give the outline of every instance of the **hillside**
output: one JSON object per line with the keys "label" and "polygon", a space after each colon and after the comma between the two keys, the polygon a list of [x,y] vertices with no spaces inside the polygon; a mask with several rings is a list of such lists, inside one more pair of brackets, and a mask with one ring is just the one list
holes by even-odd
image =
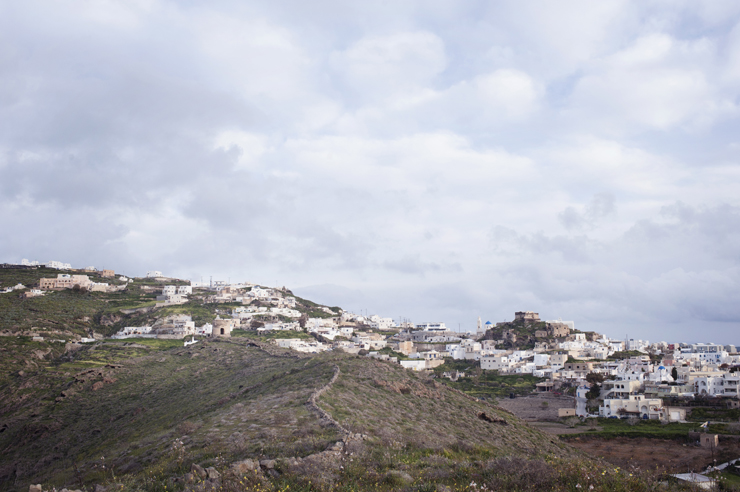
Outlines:
{"label": "hillside", "polygon": [[[186,348],[174,340],[105,341],[64,354],[61,344],[34,342],[25,337],[0,337],[3,360],[0,404],[0,490],[26,491],[30,482],[59,489],[118,483],[117,490],[204,490],[190,471],[213,467],[221,476],[205,482],[248,491],[247,483],[271,491],[290,484],[292,490],[340,490],[374,488],[389,490],[420,490],[421,484],[442,484],[455,488],[477,480],[492,483],[501,480],[539,490],[575,484],[581,475],[583,458],[571,447],[532,428],[504,410],[469,397],[427,377],[387,363],[337,352],[308,356],[245,338],[205,340]],[[321,411],[309,403],[315,390],[327,386],[315,401]],[[251,472],[252,459],[263,460],[263,467]]]}
{"label": "hillside", "polygon": [[[113,278],[101,278],[99,274],[79,271],[74,273],[87,275],[96,282],[104,282],[114,285],[126,285],[126,289],[115,292],[93,292],[77,291],[70,289],[46,292],[43,296],[23,299],[20,294],[26,290],[0,293],[0,333],[33,333],[54,338],[91,337],[94,333],[105,336],[112,335],[125,326],[149,325],[171,314],[190,314],[197,326],[213,321],[217,315],[242,304],[206,302],[206,298],[214,293],[196,289],[185,304],[156,307],[156,297],[165,285],[186,285],[186,281],[168,278],[166,282],[145,278],[134,278],[129,284]],[[10,287],[19,283],[29,288],[38,286],[40,278],[55,278],[60,270],[40,267],[36,269],[0,269],[0,287]],[[322,306],[311,301],[297,297],[296,310],[312,317],[328,317],[327,313],[321,310]],[[260,306],[259,301],[254,301],[251,305]]]}
{"label": "hillside", "polygon": [[[256,333],[236,329],[232,338],[202,339],[186,348],[181,340],[142,339],[102,340],[83,345],[64,343],[70,339],[91,334],[111,334],[127,324],[147,323],[172,313],[187,312],[199,323],[212,319],[225,305],[205,302],[204,295],[195,294],[187,304],[152,309],[153,290],[162,284],[139,278],[120,293],[95,293],[65,290],[23,300],[16,291],[0,295],[0,427],[0,491],[28,491],[30,484],[43,484],[43,488],[120,491],[233,490],[478,490],[478,483],[490,489],[531,490],[575,490],[576,484],[592,484],[599,490],[649,490],[651,477],[630,476],[589,460],[572,447],[527,425],[510,413],[439,382],[432,374],[416,373],[390,363],[333,350],[314,356],[276,347],[265,338],[248,338]],[[37,270],[0,271],[3,287],[21,282],[28,286],[57,271]],[[299,298],[297,307],[306,313],[321,312],[320,305]],[[508,388],[516,383],[492,381]]]}

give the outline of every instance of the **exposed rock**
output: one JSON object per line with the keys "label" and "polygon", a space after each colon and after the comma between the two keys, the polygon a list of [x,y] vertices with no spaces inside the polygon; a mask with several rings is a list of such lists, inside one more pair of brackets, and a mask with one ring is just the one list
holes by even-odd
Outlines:
{"label": "exposed rock", "polygon": [[114,314],[106,314],[108,315],[103,315],[100,320],[100,324],[104,326],[111,326],[113,325],[122,319],[122,317]]}
{"label": "exposed rock", "polygon": [[326,451],[340,451],[344,450],[345,445],[343,441],[338,441],[328,447]]}
{"label": "exposed rock", "polygon": [[93,492],[106,492],[107,488],[99,484],[98,484],[94,486]]}
{"label": "exposed rock", "polygon": [[32,352],[37,359],[41,360],[45,359],[46,355],[48,355],[51,351],[50,347],[49,349],[43,350],[36,350],[32,351]]}
{"label": "exposed rock", "polygon": [[209,467],[205,470],[209,480],[215,480],[220,478],[220,473],[213,467]]}
{"label": "exposed rock", "polygon": [[29,492],[42,492],[42,488],[41,484],[31,484],[29,487]]}
{"label": "exposed rock", "polygon": [[275,460],[260,460],[259,465],[269,470],[274,469],[276,464]]}
{"label": "exposed rock", "polygon": [[250,459],[245,460],[241,461],[231,464],[231,468],[234,472],[238,474],[242,474],[253,471],[259,468],[259,463],[256,462]]}
{"label": "exposed rock", "polygon": [[189,472],[190,473],[186,473],[183,477],[184,482],[185,480],[185,483],[193,483],[195,480],[195,476],[194,474]]}
{"label": "exposed rock", "polygon": [[195,473],[197,475],[201,478],[206,478],[207,474],[203,467],[197,464],[192,464],[191,468],[191,472]]}
{"label": "exposed rock", "polygon": [[91,390],[96,391],[103,388],[104,384],[102,381],[97,381],[99,382],[94,383]]}
{"label": "exposed rock", "polygon": [[507,421],[504,419],[494,415],[492,416],[487,415],[485,412],[481,412],[477,414],[478,418],[487,422],[493,423],[497,423],[505,425],[507,425]]}

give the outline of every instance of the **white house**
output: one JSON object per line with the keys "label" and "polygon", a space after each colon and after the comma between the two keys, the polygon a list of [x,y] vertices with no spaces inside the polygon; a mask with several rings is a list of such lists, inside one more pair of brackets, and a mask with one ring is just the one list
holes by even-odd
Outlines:
{"label": "white house", "polygon": [[195,328],[195,334],[197,335],[208,336],[208,337],[212,336],[213,332],[213,325],[210,323],[205,323],[203,326]]}
{"label": "white house", "polygon": [[698,395],[702,395],[715,396],[724,394],[724,387],[725,379],[721,376],[702,376],[694,379],[695,393]]}
{"label": "white house", "polygon": [[602,406],[599,409],[600,416],[605,418],[613,416],[619,416],[631,414],[643,418],[646,416],[650,419],[659,419],[663,417],[663,411],[662,400],[658,398],[646,398],[645,395],[631,395],[625,399],[605,399]]}
{"label": "white house", "polygon": [[417,330],[427,331],[431,331],[446,332],[447,328],[443,322],[436,322],[432,323],[425,323],[417,324],[416,327]]}
{"label": "white house", "polygon": [[402,367],[416,371],[426,370],[427,365],[427,361],[423,359],[421,360],[403,360],[399,361]]}
{"label": "white house", "polygon": [[484,356],[480,358],[481,369],[488,370],[497,370],[508,369],[512,365],[512,361],[509,360],[508,356],[504,355],[498,355],[494,356]]}
{"label": "white house", "polygon": [[534,357],[534,362],[535,366],[539,368],[540,367],[546,366],[549,364],[550,356],[549,354],[535,354]]}
{"label": "white house", "polygon": [[139,327],[126,327],[121,330],[111,337],[115,339],[130,338],[140,336],[146,336],[150,334],[152,327],[150,326],[141,326]]}
{"label": "white house", "polygon": [[71,269],[71,265],[70,264],[52,260],[46,263],[46,267],[51,268],[63,270],[67,270]]}
{"label": "white house", "polygon": [[158,271],[148,271],[146,275],[147,278],[152,278],[163,277],[163,276],[162,272]]}

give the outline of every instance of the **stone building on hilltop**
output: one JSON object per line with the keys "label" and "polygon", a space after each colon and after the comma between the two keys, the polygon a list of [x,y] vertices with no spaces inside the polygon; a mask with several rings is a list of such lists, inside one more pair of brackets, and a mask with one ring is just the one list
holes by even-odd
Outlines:
{"label": "stone building on hilltop", "polygon": [[540,322],[539,314],[531,311],[526,311],[522,312],[515,312],[515,322],[520,321],[524,322],[526,324]]}

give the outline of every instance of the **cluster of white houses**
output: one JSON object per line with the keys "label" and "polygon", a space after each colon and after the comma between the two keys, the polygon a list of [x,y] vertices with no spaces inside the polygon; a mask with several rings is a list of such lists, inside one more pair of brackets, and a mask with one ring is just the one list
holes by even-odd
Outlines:
{"label": "cluster of white houses", "polygon": [[[341,326],[342,321],[352,317],[352,313],[343,313],[336,326],[329,325],[326,320],[320,320],[323,326],[310,329],[324,336],[325,342],[308,341],[297,338],[276,341],[280,346],[306,352],[340,349],[350,352],[368,351],[368,356],[395,362],[415,371],[427,370],[443,364],[445,358],[470,361],[472,366],[478,363],[483,370],[494,370],[502,374],[529,374],[544,379],[537,387],[539,391],[550,391],[565,384],[576,387],[576,415],[588,416],[587,395],[592,385],[586,381],[587,374],[594,373],[604,377],[599,398],[599,415],[605,417],[634,416],[647,419],[682,420],[686,414],[682,408],[664,406],[665,399],[672,397],[694,398],[698,396],[729,398],[732,405],[740,406],[740,371],[733,372],[740,364],[740,357],[734,345],[650,343],[642,340],[615,340],[594,333],[589,341],[584,333],[570,333],[575,323],[558,321],[552,323],[567,326],[567,330],[558,332],[559,338],[549,343],[537,343],[531,350],[507,350],[499,348],[505,340],[484,340],[483,336],[490,324],[480,325],[477,333],[463,335],[447,330],[444,323],[423,323],[391,335],[374,332],[350,331],[350,326]],[[617,360],[608,359],[614,352],[633,351],[644,354]],[[376,352],[387,346],[405,357],[401,358]],[[343,336],[341,340],[331,341],[337,336]]]}
{"label": "cluster of white houses", "polygon": [[[228,337],[235,328],[246,327],[260,331],[297,331],[313,334],[311,338],[285,335],[274,342],[282,347],[309,353],[336,350],[359,353],[396,363],[413,370],[428,370],[443,364],[445,359],[466,360],[484,370],[497,371],[501,374],[527,374],[543,379],[536,387],[542,391],[550,391],[564,385],[576,387],[576,415],[587,416],[589,403],[586,395],[592,388],[585,378],[592,373],[603,376],[599,400],[599,415],[606,417],[637,416],[650,419],[681,420],[686,416],[680,409],[663,406],[667,398],[724,397],[740,403],[740,371],[733,372],[740,364],[740,356],[733,345],[651,343],[640,339],[617,340],[601,335],[576,332],[573,321],[540,321],[537,313],[526,311],[515,313],[515,322],[538,323],[527,349],[502,349],[516,345],[518,333],[507,323],[479,323],[475,333],[459,333],[450,330],[441,322],[395,324],[392,319],[376,315],[364,316],[317,306],[315,317],[309,317],[298,310],[296,298],[284,288],[267,288],[252,284],[230,284],[223,281],[185,286],[165,285],[157,299],[162,305],[185,303],[195,287],[206,290],[205,302],[243,304],[221,312],[225,318],[218,317],[211,323],[196,326],[191,317],[186,315],[169,316],[150,326],[125,327],[114,338],[144,337],[181,338],[191,336]],[[87,275],[58,274],[57,278],[41,280],[39,292],[69,288],[78,285],[90,290],[109,289],[108,285],[92,282]],[[632,350],[632,357],[615,360],[611,355]],[[485,339],[498,326],[501,340]],[[146,275],[167,281],[158,270]],[[386,346],[399,354],[396,358],[387,352]]]}

